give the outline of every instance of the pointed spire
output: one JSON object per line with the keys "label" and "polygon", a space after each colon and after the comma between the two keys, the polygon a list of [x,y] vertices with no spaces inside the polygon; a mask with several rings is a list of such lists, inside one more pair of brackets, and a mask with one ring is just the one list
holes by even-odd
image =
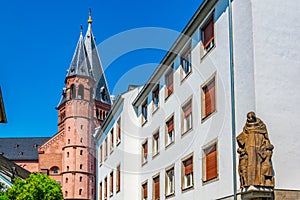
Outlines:
{"label": "pointed spire", "polygon": [[90,63],[91,64],[92,72],[95,81],[96,81],[94,98],[99,101],[109,104],[112,104],[111,100],[109,90],[102,66],[100,58],[98,52],[97,47],[94,36],[92,32],[92,23],[91,8],[89,12],[88,27],[84,41]]}
{"label": "pointed spire", "polygon": [[91,24],[92,22],[92,14],[91,7],[89,10],[89,14],[88,23]]}
{"label": "pointed spire", "polygon": [[84,44],[84,40],[81,32],[80,35],[74,54],[70,65],[69,71],[68,69],[67,73],[67,77],[75,75],[79,75],[88,77],[93,78],[93,76],[91,70],[91,66],[88,57],[86,49]]}

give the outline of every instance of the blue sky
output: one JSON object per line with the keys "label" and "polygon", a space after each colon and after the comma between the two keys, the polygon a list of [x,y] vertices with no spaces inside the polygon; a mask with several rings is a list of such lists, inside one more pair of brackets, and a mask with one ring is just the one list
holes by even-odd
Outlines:
{"label": "blue sky", "polygon": [[[99,51],[102,62],[105,66],[105,73],[111,93],[117,95],[127,89],[127,84],[142,84],[147,80],[156,66],[160,62],[166,51],[175,40],[178,32],[182,31],[202,1],[190,0],[160,0],[140,1],[135,0],[127,1],[116,0],[112,1],[97,1],[93,0],[77,1],[64,0],[40,1],[36,0],[20,1],[13,0],[1,2],[0,11],[0,44],[0,85],[2,89],[8,124],[0,124],[0,137],[40,137],[51,136],[57,132],[57,113],[55,107],[59,101],[64,82],[66,71],[69,67],[79,35],[81,23],[85,34],[87,26],[88,10],[92,7],[93,25],[93,32],[99,45]],[[130,51],[126,51],[123,47],[127,47]]]}

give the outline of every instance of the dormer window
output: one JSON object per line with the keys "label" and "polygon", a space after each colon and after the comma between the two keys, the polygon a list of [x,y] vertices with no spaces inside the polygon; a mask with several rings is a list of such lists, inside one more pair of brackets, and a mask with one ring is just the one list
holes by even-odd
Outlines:
{"label": "dormer window", "polygon": [[101,100],[106,101],[107,100],[106,91],[104,87],[103,88],[102,86],[100,90]]}

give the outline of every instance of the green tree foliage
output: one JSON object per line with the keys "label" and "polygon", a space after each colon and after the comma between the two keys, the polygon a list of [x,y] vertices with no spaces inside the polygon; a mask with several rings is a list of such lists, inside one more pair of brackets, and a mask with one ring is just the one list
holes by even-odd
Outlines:
{"label": "green tree foliage", "polygon": [[63,200],[63,197],[60,185],[54,180],[51,179],[46,175],[38,173],[33,173],[26,180],[16,179],[14,185],[10,188],[7,191],[4,195],[0,196],[0,200],[55,200]]}

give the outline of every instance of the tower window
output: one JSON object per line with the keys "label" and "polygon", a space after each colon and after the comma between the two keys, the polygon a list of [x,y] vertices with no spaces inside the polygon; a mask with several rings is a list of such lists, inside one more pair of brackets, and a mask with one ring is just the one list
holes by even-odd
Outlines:
{"label": "tower window", "polygon": [[80,165],[80,169],[82,169],[83,165],[81,163]]}
{"label": "tower window", "polygon": [[78,99],[84,99],[84,86],[80,84],[78,88]]}
{"label": "tower window", "polygon": [[68,178],[66,178],[65,181],[65,183],[68,183]]}
{"label": "tower window", "polygon": [[83,150],[80,150],[80,155],[83,155]]}
{"label": "tower window", "polygon": [[79,195],[82,195],[82,189],[79,189]]}
{"label": "tower window", "polygon": [[76,97],[76,88],[74,84],[72,84],[70,88],[70,97],[71,99],[75,99]]}
{"label": "tower window", "polygon": [[82,176],[80,176],[79,179],[80,182],[82,182]]}

